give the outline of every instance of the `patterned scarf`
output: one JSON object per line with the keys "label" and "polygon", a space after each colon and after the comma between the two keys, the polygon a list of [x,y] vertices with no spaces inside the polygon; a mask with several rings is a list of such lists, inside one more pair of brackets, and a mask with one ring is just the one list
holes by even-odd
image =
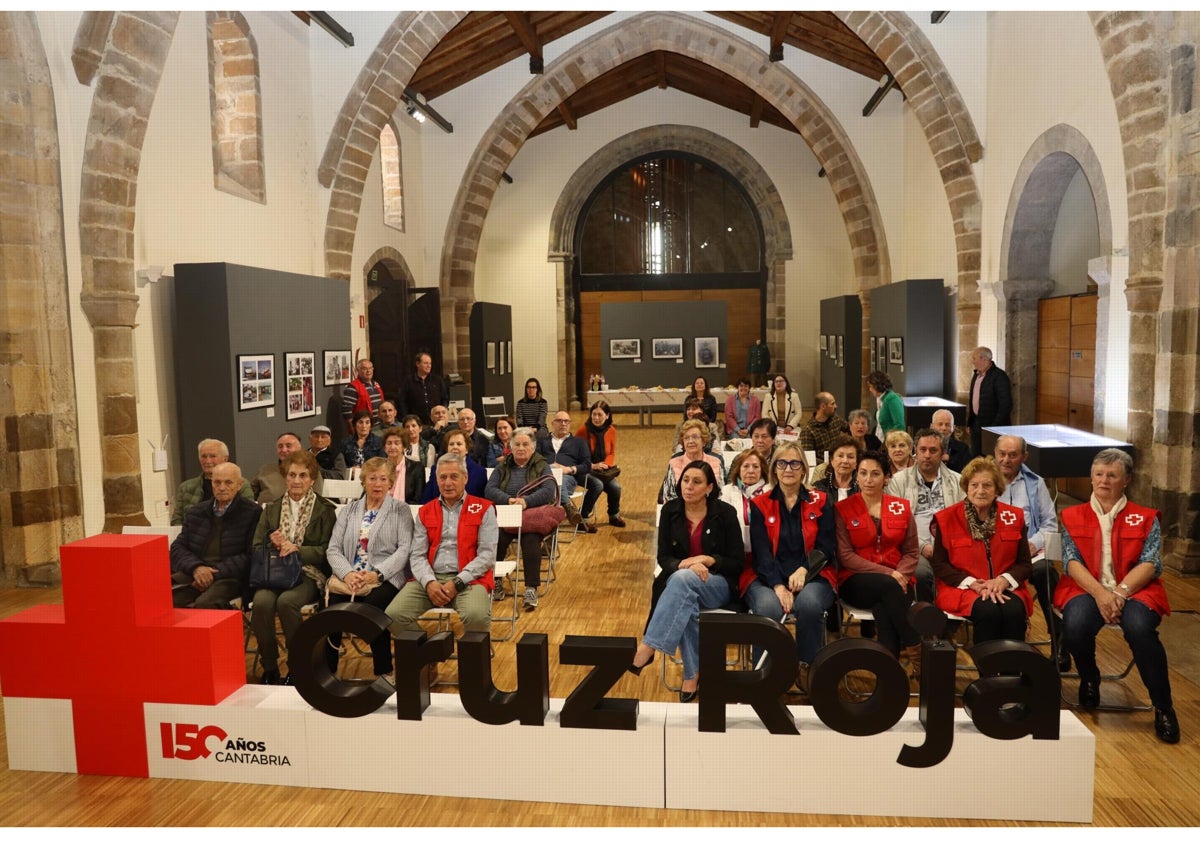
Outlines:
{"label": "patterned scarf", "polygon": [[297,546],[301,545],[309,523],[316,497],[315,491],[310,487],[307,493],[299,502],[297,516],[293,523],[292,518],[292,505],[289,496],[285,495],[282,501],[280,521],[280,530],[286,540]]}
{"label": "patterned scarf", "polygon": [[975,506],[968,501],[964,501],[966,519],[972,538],[989,544],[995,530],[996,505],[992,504],[986,521],[980,520]]}

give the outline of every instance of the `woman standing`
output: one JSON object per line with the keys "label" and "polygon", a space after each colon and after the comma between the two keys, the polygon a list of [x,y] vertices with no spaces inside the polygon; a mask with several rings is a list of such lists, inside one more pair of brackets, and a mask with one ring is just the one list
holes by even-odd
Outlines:
{"label": "woman standing", "polygon": [[677,496],[677,484],[685,467],[693,461],[705,461],[719,481],[724,477],[724,464],[721,458],[707,452],[710,440],[707,422],[701,419],[691,419],[680,424],[678,444],[682,449],[683,453],[670,459],[660,492],[660,499],[664,503]]}
{"label": "woman standing", "polygon": [[903,402],[899,395],[894,391],[892,381],[886,373],[877,370],[871,372],[866,379],[869,391],[877,401],[877,435],[885,436],[893,430],[905,430],[905,418]]}
{"label": "woman standing", "polygon": [[822,479],[813,483],[813,488],[828,494],[835,504],[860,491],[856,479],[856,470],[858,462],[859,451],[853,439],[847,435],[842,435],[832,443],[830,462]]}
{"label": "woman standing", "polygon": [[535,378],[529,378],[525,383],[524,396],[517,401],[515,415],[515,427],[529,427],[534,429],[535,433],[547,431],[547,401],[543,398],[542,389],[539,381]]}
{"label": "woman standing", "polygon": [[779,432],[791,434],[797,432],[801,424],[802,410],[800,399],[793,392],[787,377],[782,374],[777,374],[772,381],[772,389],[764,402],[763,409],[763,416],[772,420],[776,423]]}
{"label": "woman standing", "polygon": [[687,417],[686,410],[686,399],[692,399],[699,400],[709,423],[716,423],[717,404],[709,389],[706,378],[702,376],[697,376],[685,400],[685,409],[684,416]]}
{"label": "woman standing", "polygon": [[341,452],[351,478],[355,475],[356,469],[360,469],[370,459],[384,456],[380,438],[372,435],[372,413],[367,410],[358,410],[352,417],[352,434],[341,441]]}
{"label": "woman standing", "polygon": [[586,477],[586,492],[581,510],[583,521],[588,532],[594,533],[596,528],[589,520],[601,493],[606,493],[608,502],[608,523],[622,529],[626,524],[620,515],[621,487],[612,473],[616,465],[615,445],[616,433],[612,423],[611,407],[605,400],[598,400],[590,407],[588,420],[576,430],[576,436],[581,438],[587,443],[590,455],[591,468]]}

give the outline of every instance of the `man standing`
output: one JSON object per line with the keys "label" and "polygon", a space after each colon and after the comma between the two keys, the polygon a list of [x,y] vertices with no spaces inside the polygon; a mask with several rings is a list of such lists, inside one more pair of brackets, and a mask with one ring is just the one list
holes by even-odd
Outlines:
{"label": "man standing", "polygon": [[436,473],[440,496],[422,506],[418,512],[409,556],[410,572],[417,586],[405,586],[387,608],[393,635],[405,630],[419,630],[418,617],[432,607],[453,607],[458,613],[466,631],[490,632],[491,598],[498,532],[494,506],[489,500],[465,494],[467,467],[465,456],[448,452],[437,460]]}
{"label": "man standing", "polygon": [[[229,454],[228,447],[221,441],[214,439],[203,439],[198,446],[198,455],[202,473],[198,476],[184,481],[178,486],[170,519],[170,526],[181,525],[187,510],[196,504],[213,498],[212,481],[212,471],[218,464],[227,463]],[[248,485],[243,483],[240,494],[253,502],[253,496]]]}
{"label": "man standing", "polygon": [[[573,435],[570,428],[571,418],[567,411],[561,410],[555,413],[551,423],[551,436],[537,439],[537,450],[548,462],[562,466],[561,500],[569,521],[574,525],[582,523],[582,516],[571,499],[578,483],[583,482],[591,469],[590,453],[584,440]],[[588,533],[595,533],[596,527],[589,523],[584,527]]]}
{"label": "man standing", "polygon": [[915,576],[917,580],[917,596],[921,601],[934,602],[934,578],[931,562],[933,555],[933,539],[930,532],[930,521],[937,512],[962,500],[965,495],[960,485],[961,475],[949,469],[942,461],[942,437],[936,430],[926,428],[918,431],[916,441],[916,464],[900,471],[891,478],[886,488],[886,493],[909,499],[917,526],[920,548],[920,556]]}
{"label": "man standing", "polygon": [[252,541],[261,511],[261,507],[239,494],[244,482],[237,464],[223,462],[212,469],[212,500],[198,503],[186,511],[181,532],[171,546],[170,555],[174,606],[217,609],[231,609],[229,601],[241,595],[247,583]]}
{"label": "man standing", "polygon": [[[298,436],[290,431],[279,434],[276,442],[277,462],[267,463],[260,467],[250,483],[255,500],[262,505],[281,499],[286,491],[286,484],[282,467],[283,460],[292,453],[303,448]],[[315,492],[321,495],[323,487],[323,476],[318,476],[314,485]]]}
{"label": "man standing", "polygon": [[356,370],[358,376],[344,387],[341,411],[348,433],[353,434],[352,419],[355,412],[361,410],[370,411],[373,417],[374,425],[379,426],[379,408],[385,397],[381,387],[373,380],[374,366],[370,359],[364,358],[359,360]]}
{"label": "man standing", "polygon": [[1011,424],[1012,401],[1011,384],[1008,375],[993,363],[992,351],[985,347],[977,347],[972,355],[972,362],[975,372],[972,377],[969,391],[967,419],[971,437],[971,452],[983,453],[982,428],[986,426],[1003,426]]}
{"label": "man standing", "polygon": [[464,408],[458,412],[458,425],[467,437],[468,443],[468,457],[482,467],[487,467],[487,454],[490,441],[486,434],[476,428],[476,414],[472,409]]}
{"label": "man standing", "polygon": [[1006,483],[1005,491],[998,496],[999,501],[1021,508],[1024,513],[1031,557],[1041,559],[1034,561],[1030,577],[1049,633],[1054,640],[1060,671],[1067,671],[1070,667],[1070,654],[1062,644],[1057,631],[1058,624],[1052,610],[1052,598],[1059,576],[1053,565],[1044,558],[1046,537],[1059,531],[1055,506],[1043,479],[1025,466],[1028,454],[1026,441],[1021,436],[1001,435],[996,442],[994,457]]}
{"label": "man standing", "polygon": [[814,396],[814,415],[800,428],[799,441],[802,450],[815,452],[818,461],[825,461],[825,454],[833,448],[833,442],[843,435],[849,435],[848,425],[836,412],[838,407],[834,396],[828,392],[820,392]]}
{"label": "man standing", "polygon": [[932,414],[931,427],[943,436],[943,460],[951,470],[960,473],[972,458],[972,451],[954,436],[954,422],[953,415],[949,410],[941,409]]}
{"label": "man standing", "polygon": [[427,353],[421,352],[416,355],[415,362],[416,372],[407,377],[401,387],[399,406],[401,416],[408,414],[416,414],[424,426],[431,423],[431,409],[437,405],[449,405],[449,391],[445,380],[439,375],[432,373],[432,357]]}

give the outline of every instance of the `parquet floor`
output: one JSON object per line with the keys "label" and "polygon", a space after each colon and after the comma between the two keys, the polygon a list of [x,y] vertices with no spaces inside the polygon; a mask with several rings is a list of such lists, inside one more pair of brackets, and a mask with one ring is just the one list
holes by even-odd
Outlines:
{"label": "parquet floor", "polygon": [[[384,794],[172,780],[127,779],[11,771],[0,757],[0,826],[239,826],[355,826],[359,825],[438,826],[767,826],[985,826],[995,822],[620,808]],[[655,498],[669,451],[671,422],[662,415],[654,428],[638,428],[632,415],[618,415],[618,460],[622,468],[624,530],[606,526],[603,497],[598,507],[599,533],[580,536],[563,550],[556,581],[536,612],[522,615],[516,633],[540,632],[550,635],[551,695],[563,698],[576,684],[584,668],[557,665],[557,648],[566,634],[640,636],[648,604],[653,552]],[[1200,769],[1200,687],[1173,670],[1172,684],[1184,737],[1180,745],[1163,745],[1153,737],[1151,713],[1092,713],[1079,716],[1096,734],[1095,826],[1191,826],[1200,824],[1200,799],[1196,795]],[[625,676],[617,686],[619,694],[649,701],[675,701],[654,668],[639,677]],[[8,616],[34,604],[62,601],[60,590],[0,590],[0,616]],[[515,647],[511,642],[497,644],[493,672],[498,687],[511,690],[515,683]],[[1173,607],[1200,609],[1200,582],[1167,576]],[[1101,634],[1102,662],[1116,663],[1126,650],[1118,634]],[[501,765],[487,765],[488,746],[480,746],[489,779],[501,779]],[[1044,775],[1047,785],[1055,785],[1055,768],[1028,768],[1024,773]],[[155,668],[127,650],[127,668]],[[1129,679],[1129,691],[1144,698],[1144,691],[1135,675]],[[750,761],[733,761],[739,774],[754,774]],[[1035,615],[1031,638],[1045,636],[1039,614]],[[1105,685],[1105,697],[1116,699],[1123,690]],[[1075,682],[1064,681],[1064,692],[1075,693]]]}

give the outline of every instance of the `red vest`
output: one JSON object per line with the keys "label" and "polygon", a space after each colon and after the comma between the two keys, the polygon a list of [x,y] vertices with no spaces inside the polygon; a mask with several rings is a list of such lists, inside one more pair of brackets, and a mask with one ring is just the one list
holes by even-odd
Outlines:
{"label": "red vest", "polygon": [[[965,516],[965,501],[939,511],[935,516],[941,539],[955,567],[973,577],[984,580],[998,576],[1014,565],[1023,536],[1024,518],[1022,509],[998,501],[994,532],[990,542],[992,567],[990,572],[983,542],[972,538]],[[946,585],[939,578],[936,582],[935,604],[943,610],[959,616],[969,616],[978,594],[972,590]],[[1032,600],[1027,584],[1023,582],[1011,592],[1023,601],[1027,615],[1032,615]]]}
{"label": "red vest", "polygon": [[[808,488],[809,500],[800,502],[800,514],[802,530],[806,551],[811,551],[817,535],[819,524],[826,498],[823,492]],[[780,506],[777,500],[768,493],[764,493],[752,498],[751,504],[757,506],[763,515],[768,536],[770,540],[773,554],[778,551],[780,532]],[[758,576],[752,566],[752,552],[747,559],[738,583],[739,594],[744,596],[750,585]],[[833,568],[835,559],[830,558],[828,564],[820,573],[836,591],[837,578]]]}
{"label": "red vest", "polygon": [[[484,517],[494,504],[485,499],[465,494],[458,521],[457,539],[459,572],[477,557],[478,531]],[[441,498],[437,497],[419,508],[418,517],[428,533],[428,561],[432,567],[440,543],[443,525],[443,516]],[[494,573],[490,570],[470,583],[481,585],[490,593],[494,587]]]}
{"label": "red vest", "polygon": [[[374,413],[369,391],[359,377],[355,377],[351,382],[358,394],[358,399],[354,407],[353,412],[364,411]],[[381,404],[386,398],[381,387],[377,382],[373,383],[380,396]]]}
{"label": "red vest", "polygon": [[[856,553],[870,561],[893,569],[897,568],[902,556],[901,547],[907,535],[909,523],[912,518],[911,505],[907,499],[884,495],[881,505],[880,527],[878,531],[866,505],[859,494],[854,494],[836,504],[836,509],[844,524],[851,543]],[[855,574],[854,570],[838,569],[838,584]]]}
{"label": "red vest", "polygon": [[[1158,511],[1128,502],[1115,519],[1111,533],[1114,574],[1118,584],[1137,563],[1144,545],[1158,516]],[[1085,503],[1064,510],[1060,515],[1063,527],[1075,543],[1084,564],[1091,575],[1099,581],[1101,576],[1102,534],[1098,517],[1089,504]],[[1163,616],[1170,613],[1166,590],[1157,577],[1131,597]],[[1054,594],[1054,605],[1061,610],[1073,598],[1086,592],[1068,574],[1061,577]]]}

